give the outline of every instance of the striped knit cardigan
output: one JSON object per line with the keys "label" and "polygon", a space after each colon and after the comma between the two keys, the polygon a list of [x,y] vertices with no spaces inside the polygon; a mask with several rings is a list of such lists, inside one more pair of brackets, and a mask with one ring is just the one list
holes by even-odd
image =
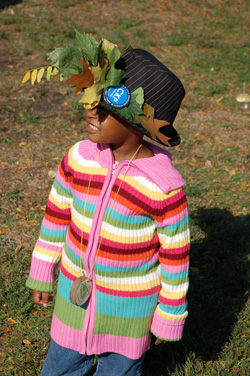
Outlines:
{"label": "striped knit cardigan", "polygon": [[[189,239],[188,214],[187,204],[183,188],[184,180],[172,165],[169,152],[148,143],[154,153],[153,157],[134,160],[130,165],[109,216],[107,216],[129,161],[118,162],[113,172],[114,159],[112,152],[107,144],[95,144],[89,141],[81,141],[72,147],[60,164],[49,198],[39,238],[33,251],[31,269],[26,285],[37,291],[52,292],[55,269],[60,261],[60,270],[56,300],[51,329],[51,336],[59,345],[87,354],[98,354],[106,352],[116,352],[133,359],[139,358],[150,346],[150,330],[156,337],[166,340],[175,341],[181,338],[187,311],[186,294],[188,286]],[[69,298],[71,286],[78,276],[81,252],[83,269],[87,276],[95,263],[91,277],[93,284],[92,294],[87,303],[80,307],[71,304]],[[91,174],[92,178],[85,208],[86,195]],[[95,262],[96,251],[101,237],[101,247]],[[94,162],[100,148],[101,151],[96,162]]]}

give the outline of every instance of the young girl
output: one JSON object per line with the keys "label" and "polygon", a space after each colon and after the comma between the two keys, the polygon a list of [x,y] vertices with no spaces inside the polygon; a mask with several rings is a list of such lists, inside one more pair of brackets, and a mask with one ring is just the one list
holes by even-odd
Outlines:
{"label": "young girl", "polygon": [[[185,93],[180,80],[154,57],[144,50],[130,50],[121,56],[117,47],[104,40],[95,44],[91,36],[77,32],[78,47],[67,46],[51,54],[52,67],[43,69],[55,74],[62,73],[68,78],[67,83],[76,85],[77,91],[85,90],[81,100],[85,106],[87,140],[79,142],[70,149],[60,164],[49,198],[39,238],[33,252],[31,269],[27,284],[32,289],[34,302],[45,307],[52,298],[54,273],[60,261],[60,272],[55,306],[51,329],[51,344],[41,375],[51,376],[68,375],[87,375],[92,366],[94,355],[98,355],[98,363],[95,375],[106,376],[141,375],[141,364],[150,345],[151,332],[157,337],[156,344],[168,341],[176,341],[181,338],[187,311],[188,263],[189,245],[188,210],[183,188],[184,180],[172,165],[170,153],[161,148],[143,140],[144,134],[165,145],[172,146],[179,144],[180,139],[172,124]],[[36,70],[27,73],[25,80],[30,77],[33,83],[40,73]],[[81,65],[76,73],[74,65],[78,59]]]}

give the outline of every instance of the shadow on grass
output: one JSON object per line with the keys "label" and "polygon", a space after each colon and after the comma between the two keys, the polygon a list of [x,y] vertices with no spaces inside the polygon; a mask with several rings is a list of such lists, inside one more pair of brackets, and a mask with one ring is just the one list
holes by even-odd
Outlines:
{"label": "shadow on grass", "polygon": [[15,5],[22,2],[22,0],[1,0],[0,5],[0,9],[5,9],[3,8],[8,7],[14,5]]}
{"label": "shadow on grass", "polygon": [[193,358],[199,358],[205,361],[215,360],[228,340],[237,321],[237,316],[246,303],[250,265],[246,255],[250,253],[249,233],[250,229],[250,216],[234,217],[229,211],[216,208],[208,209],[202,208],[191,217],[191,223],[201,228],[206,234],[205,238],[192,242],[191,248],[190,273],[190,287],[188,296],[189,306],[189,314],[185,328],[183,339],[179,342],[165,344],[157,347],[153,345],[144,363],[143,376],[166,376],[175,370],[177,365],[181,366],[185,361],[187,357],[193,354]]}

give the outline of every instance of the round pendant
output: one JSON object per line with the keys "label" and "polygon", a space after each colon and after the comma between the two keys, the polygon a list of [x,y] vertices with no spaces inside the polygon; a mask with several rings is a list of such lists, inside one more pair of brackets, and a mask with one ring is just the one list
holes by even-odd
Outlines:
{"label": "round pendant", "polygon": [[75,305],[80,306],[84,304],[89,298],[92,290],[92,283],[90,279],[85,276],[80,276],[82,277],[77,278],[73,284],[70,291],[70,302]]}

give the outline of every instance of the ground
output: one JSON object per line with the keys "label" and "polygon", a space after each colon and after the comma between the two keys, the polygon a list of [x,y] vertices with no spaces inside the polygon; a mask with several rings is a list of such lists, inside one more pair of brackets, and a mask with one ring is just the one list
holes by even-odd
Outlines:
{"label": "ground", "polygon": [[86,137],[83,110],[72,89],[55,78],[50,83],[45,80],[33,86],[21,83],[24,73],[30,69],[47,65],[46,54],[57,46],[74,38],[74,29],[93,33],[98,40],[102,35],[116,43],[123,49],[130,46],[147,49],[163,62],[181,78],[186,90],[186,97],[174,124],[183,139],[179,147],[171,149],[174,164],[184,176],[191,217],[192,245],[189,302],[190,312],[183,339],[180,343],[168,344],[152,349],[146,359],[144,375],[247,375],[249,368],[249,329],[250,305],[248,301],[249,268],[249,180],[250,158],[249,146],[250,134],[250,104],[240,103],[235,99],[244,89],[250,93],[249,8],[246,1],[189,0],[178,2],[172,1],[128,1],[26,0],[26,1],[2,1],[0,13],[0,75],[1,79],[0,98],[0,159],[1,275],[1,328],[0,371],[4,375],[38,375],[47,350],[52,306],[48,311],[34,307],[24,284],[28,274],[32,249],[37,238],[49,191],[57,167],[68,148],[77,141]]}

